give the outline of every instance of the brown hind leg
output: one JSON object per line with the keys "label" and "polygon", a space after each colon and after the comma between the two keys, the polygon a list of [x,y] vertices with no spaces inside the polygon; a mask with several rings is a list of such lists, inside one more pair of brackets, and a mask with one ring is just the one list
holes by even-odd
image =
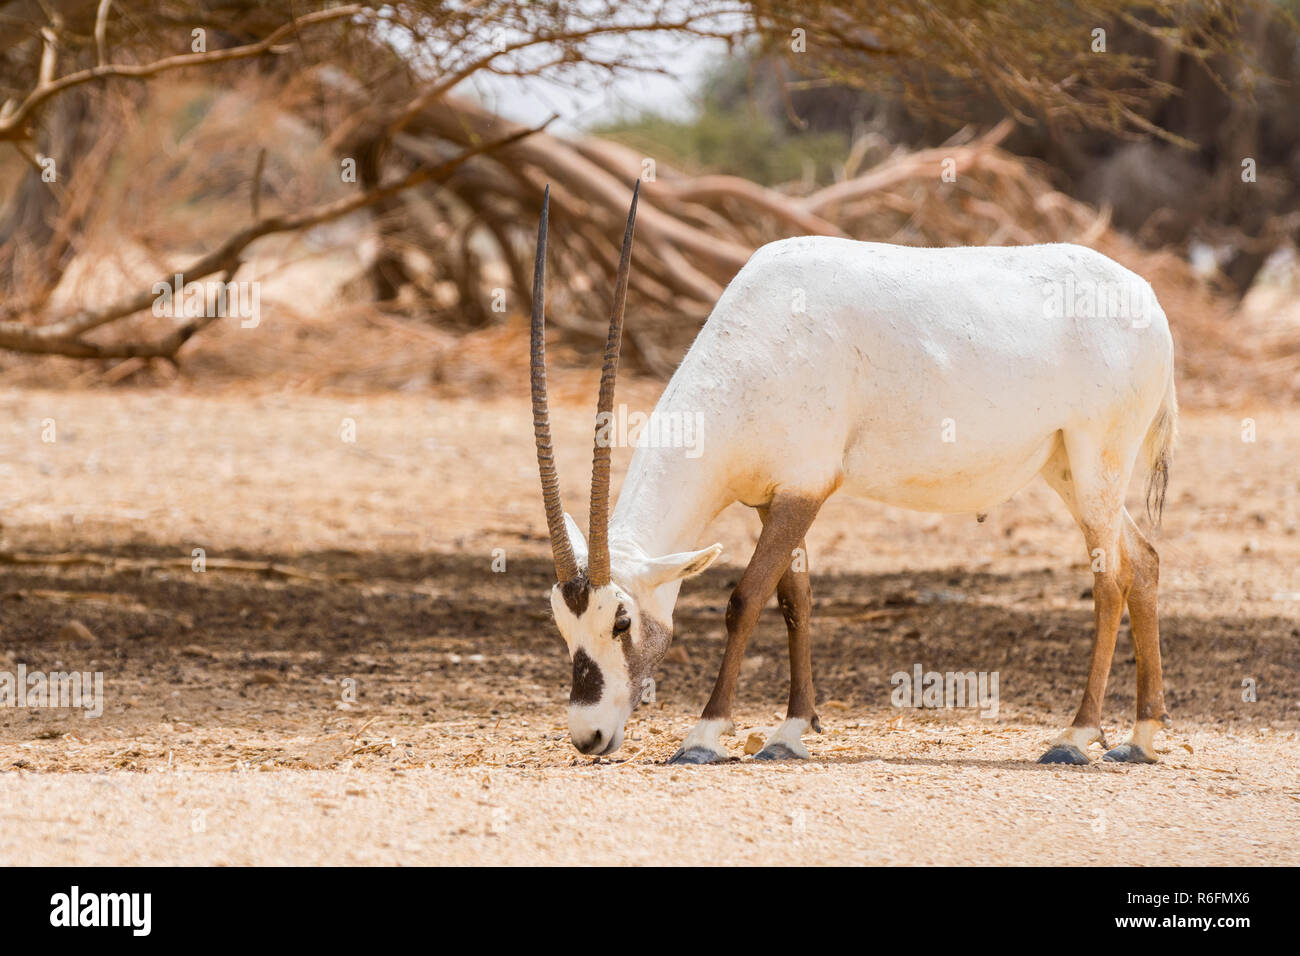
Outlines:
{"label": "brown hind leg", "polygon": [[1112,449],[1097,448],[1088,436],[1064,436],[1062,445],[1043,469],[1044,477],[1067,505],[1082,530],[1094,576],[1094,636],[1088,677],[1081,704],[1071,725],[1054,739],[1039,763],[1089,764],[1086,748],[1094,741],[1104,741],[1101,729],[1102,704],[1126,599],[1136,578],[1123,531],[1123,494],[1130,475],[1114,464],[1124,459]]}
{"label": "brown hind leg", "polygon": [[716,763],[730,758],[720,742],[720,735],[733,731],[732,712],[735,690],[746,645],[762,609],[791,564],[793,550],[803,539],[826,496],[809,497],[778,493],[768,507],[768,516],[751,560],[729,600],[726,615],[727,639],[723,659],[713,692],[698,723],[669,763]]}
{"label": "brown hind leg", "polygon": [[1125,546],[1134,570],[1134,581],[1127,598],[1127,603],[1134,643],[1137,675],[1136,714],[1134,729],[1128,740],[1107,752],[1103,759],[1114,762],[1155,763],[1154,734],[1170,722],[1163,697],[1162,666],[1158,624],[1157,599],[1159,560],[1155,549],[1140,531],[1129,514],[1125,510],[1123,532]]}

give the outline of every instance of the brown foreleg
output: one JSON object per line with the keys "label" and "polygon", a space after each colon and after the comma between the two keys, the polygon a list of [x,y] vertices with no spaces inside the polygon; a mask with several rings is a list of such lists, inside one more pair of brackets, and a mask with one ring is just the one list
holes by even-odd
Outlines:
{"label": "brown foreleg", "polygon": [[[809,755],[801,740],[803,734],[810,728],[821,733],[820,723],[816,713],[812,672],[810,623],[812,595],[807,547],[805,541],[800,541],[791,564],[778,583],[776,591],[779,605],[787,627],[790,667],[790,685],[786,719],[755,757],[760,760],[800,758],[805,760]],[[765,509],[760,509],[760,514],[766,522]]]}
{"label": "brown foreleg", "polygon": [[777,584],[778,601],[787,627],[791,675],[787,712],[787,719],[803,719],[815,732],[822,732],[816,711],[812,671],[810,621],[812,605],[812,593],[806,544],[802,540],[798,547],[806,565],[802,570],[796,570],[793,563]]}
{"label": "brown foreleg", "polygon": [[[735,690],[745,649],[761,610],[789,569],[794,548],[800,545],[825,498],[778,494],[767,508],[767,515],[754,554],[729,600],[726,615],[727,639],[721,667],[712,693],[699,722],[670,762],[675,763],[711,763],[729,759],[719,740],[721,734],[733,731],[732,714]],[[811,670],[810,661],[807,670],[808,705],[811,709]],[[792,702],[795,694],[793,683],[796,669],[792,659]],[[801,629],[806,654],[806,624]],[[795,638],[791,636],[792,655],[795,648]]]}

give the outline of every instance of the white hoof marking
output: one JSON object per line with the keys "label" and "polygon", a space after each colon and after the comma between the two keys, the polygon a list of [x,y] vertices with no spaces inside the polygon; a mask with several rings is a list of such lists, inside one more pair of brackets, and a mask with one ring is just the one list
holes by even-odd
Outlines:
{"label": "white hoof marking", "polygon": [[719,740],[722,734],[734,732],[734,726],[732,721],[724,719],[701,719],[695,726],[682,743],[681,750],[686,751],[695,748],[701,748],[712,752],[718,755],[723,759],[728,759],[729,755]]}
{"label": "white hoof marking", "polygon": [[1100,728],[1083,728],[1069,727],[1051,742],[1048,749],[1060,746],[1072,746],[1085,753],[1091,743],[1102,739]]}
{"label": "white hoof marking", "polygon": [[811,756],[801,739],[802,735],[806,732],[809,726],[807,721],[797,718],[789,718],[783,722],[771,736],[765,742],[764,749],[777,745],[785,747],[801,758],[807,759]]}

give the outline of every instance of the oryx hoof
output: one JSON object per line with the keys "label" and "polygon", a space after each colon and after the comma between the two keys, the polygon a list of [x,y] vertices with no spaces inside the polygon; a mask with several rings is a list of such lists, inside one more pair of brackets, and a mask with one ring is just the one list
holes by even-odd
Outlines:
{"label": "oryx hoof", "polygon": [[1066,744],[1054,746],[1036,761],[1040,764],[1053,764],[1086,765],[1090,763],[1089,758],[1077,746]]}
{"label": "oryx hoof", "polygon": [[766,745],[754,755],[754,759],[767,761],[782,760],[809,759],[810,755],[803,747],[800,752],[783,743],[774,742]]}
{"label": "oryx hoof", "polygon": [[695,746],[687,748],[681,748],[669,759],[668,764],[688,764],[697,765],[723,763],[729,760],[729,756],[724,753],[719,753],[702,746]]}
{"label": "oryx hoof", "polygon": [[1102,758],[1104,761],[1143,764],[1152,764],[1157,762],[1156,758],[1148,754],[1141,746],[1127,742],[1121,744],[1105,753]]}

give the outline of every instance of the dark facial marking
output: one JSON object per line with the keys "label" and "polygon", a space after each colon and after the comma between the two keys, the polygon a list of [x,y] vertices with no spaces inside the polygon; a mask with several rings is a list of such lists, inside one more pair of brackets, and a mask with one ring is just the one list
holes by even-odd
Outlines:
{"label": "dark facial marking", "polygon": [[570,703],[580,705],[591,705],[600,702],[603,687],[603,677],[597,665],[581,647],[573,656],[573,676]]}
{"label": "dark facial marking", "polygon": [[562,596],[570,611],[576,616],[580,616],[587,610],[590,593],[588,580],[585,572],[581,572],[571,580],[561,585]]}

